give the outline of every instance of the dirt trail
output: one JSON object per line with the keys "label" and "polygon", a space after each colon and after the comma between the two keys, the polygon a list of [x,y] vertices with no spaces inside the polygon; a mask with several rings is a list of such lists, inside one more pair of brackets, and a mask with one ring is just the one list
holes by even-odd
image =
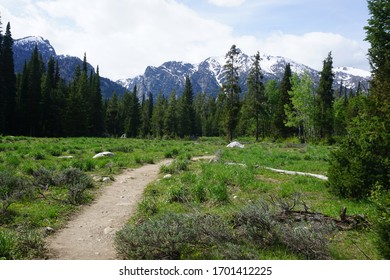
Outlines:
{"label": "dirt trail", "polygon": [[[117,176],[112,184],[105,186],[97,199],[91,205],[85,206],[83,210],[67,224],[67,226],[53,235],[47,238],[47,245],[50,259],[73,260],[109,260],[116,259],[116,252],[114,246],[114,239],[116,231],[122,228],[134,212],[143,194],[145,187],[150,183],[158,178],[159,170],[161,166],[171,163],[173,160],[165,160],[157,164],[148,165],[135,169],[130,169]],[[209,159],[213,157],[199,157],[192,160]]]}

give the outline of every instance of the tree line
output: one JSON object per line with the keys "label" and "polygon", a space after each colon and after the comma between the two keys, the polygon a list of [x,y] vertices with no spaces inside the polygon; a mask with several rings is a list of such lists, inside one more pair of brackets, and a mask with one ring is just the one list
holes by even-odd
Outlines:
{"label": "tree line", "polygon": [[86,55],[82,64],[76,68],[73,78],[70,83],[61,78],[58,63],[52,57],[46,65],[36,47],[29,61],[26,61],[22,72],[15,75],[13,63],[13,41],[8,23],[5,34],[0,33],[0,134],[12,134],[43,137],[111,136],[142,137],[158,138],[162,137],[177,138],[207,136],[225,136],[231,141],[234,137],[244,135],[253,135],[258,142],[260,138],[282,138],[297,137],[303,142],[322,140],[331,140],[335,136],[346,135],[346,121],[360,109],[356,105],[360,90],[355,94],[341,86],[339,90],[333,90],[332,56],[330,52],[324,62],[319,84],[316,88],[308,72],[300,76],[292,73],[290,64],[286,65],[283,79],[279,82],[273,80],[264,83],[259,52],[253,56],[253,65],[247,80],[248,92],[242,92],[240,85],[240,72],[238,60],[241,51],[234,44],[226,55],[226,63],[223,68],[224,81],[216,98],[206,93],[193,93],[190,77],[186,77],[184,91],[179,93],[174,91],[168,96],[164,96],[161,92],[154,96],[150,93],[142,96],[138,95],[136,86],[132,91],[126,91],[123,96],[119,96],[114,92],[110,99],[103,101],[100,86],[99,67],[95,73],[87,69]]}

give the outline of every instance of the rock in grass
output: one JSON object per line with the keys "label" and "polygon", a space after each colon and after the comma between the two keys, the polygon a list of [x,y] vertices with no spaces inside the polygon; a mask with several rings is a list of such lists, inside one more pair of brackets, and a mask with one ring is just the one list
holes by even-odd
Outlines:
{"label": "rock in grass", "polygon": [[107,157],[113,157],[114,155],[113,153],[109,152],[102,152],[97,154],[92,158],[96,159],[94,158]]}
{"label": "rock in grass", "polygon": [[168,174],[164,176],[164,179],[168,179],[172,178],[172,175],[170,174]]}
{"label": "rock in grass", "polygon": [[240,148],[244,148],[244,144],[243,146],[241,143],[234,141],[236,142],[232,142],[225,147],[231,148],[235,148],[236,147]]}

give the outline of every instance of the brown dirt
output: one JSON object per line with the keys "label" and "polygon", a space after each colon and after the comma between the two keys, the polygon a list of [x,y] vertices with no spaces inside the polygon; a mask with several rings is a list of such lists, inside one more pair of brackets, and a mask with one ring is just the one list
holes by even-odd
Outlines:
{"label": "brown dirt", "polygon": [[[104,187],[96,200],[90,205],[86,206],[62,229],[47,238],[47,242],[48,254],[50,259],[70,260],[112,260],[117,258],[114,243],[115,233],[122,228],[134,212],[143,194],[145,187],[150,183],[159,177],[159,170],[161,166],[171,163],[172,160],[165,160],[157,164],[148,165],[135,169],[129,169],[116,177],[113,183]],[[213,157],[199,157],[192,160],[205,159],[210,159]]]}

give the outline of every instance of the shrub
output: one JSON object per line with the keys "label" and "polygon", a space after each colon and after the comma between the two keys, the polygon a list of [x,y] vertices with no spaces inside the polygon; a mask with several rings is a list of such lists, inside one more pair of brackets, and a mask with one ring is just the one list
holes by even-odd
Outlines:
{"label": "shrub", "polygon": [[13,203],[27,195],[31,193],[32,189],[30,183],[26,178],[22,178],[15,175],[7,171],[0,171],[0,216],[5,214],[9,206]]}
{"label": "shrub", "polygon": [[348,130],[348,135],[338,150],[334,151],[331,156],[329,172],[329,179],[327,185],[333,192],[343,197],[358,199],[368,197],[376,184],[388,187],[390,179],[390,137],[389,133],[386,129],[387,124],[375,117],[371,117],[363,115],[352,122]]}
{"label": "shrub", "polygon": [[375,218],[375,225],[376,231],[378,235],[377,247],[382,257],[386,259],[390,259],[390,190],[384,190],[383,187],[377,185],[373,191],[371,195],[371,200],[375,203],[377,210],[377,215]]}
{"label": "shrub", "polygon": [[33,180],[34,185],[42,187],[46,187],[50,185],[53,185],[54,179],[54,175],[53,171],[47,169],[43,167],[38,168],[40,169],[35,170],[32,172]]}
{"label": "shrub", "polygon": [[150,219],[136,226],[128,224],[122,230],[117,233],[116,242],[119,253],[129,259],[180,259],[182,252],[192,241],[197,240],[196,235],[195,227],[190,225],[188,219],[185,219],[183,215],[173,214],[167,214],[158,219],[150,220]]}
{"label": "shrub", "polygon": [[56,181],[57,185],[63,185],[67,187],[68,191],[68,198],[70,203],[75,204],[79,204],[83,196],[84,191],[88,188],[92,188],[94,186],[92,178],[88,175],[83,172],[79,169],[75,168],[69,168],[64,170],[57,175]]}

